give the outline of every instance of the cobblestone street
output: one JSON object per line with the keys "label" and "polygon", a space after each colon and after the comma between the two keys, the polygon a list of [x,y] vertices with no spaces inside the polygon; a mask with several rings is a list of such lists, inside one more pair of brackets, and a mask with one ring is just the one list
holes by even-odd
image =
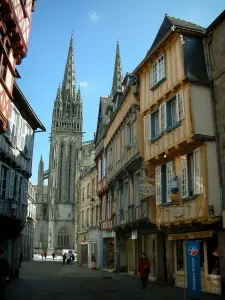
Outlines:
{"label": "cobblestone street", "polygon": [[[22,264],[20,279],[12,281],[12,282],[7,289],[6,300],[46,300],[54,299],[75,300],[94,299],[98,300],[103,299],[136,299],[167,300],[168,298],[175,299],[184,299],[184,293],[183,289],[157,283],[148,283],[148,290],[142,290],[138,278],[99,271],[92,271],[86,268],[77,266],[75,265],[63,266],[61,262],[43,261],[26,262]],[[216,300],[221,297],[209,294],[203,294],[201,299],[208,300]]]}

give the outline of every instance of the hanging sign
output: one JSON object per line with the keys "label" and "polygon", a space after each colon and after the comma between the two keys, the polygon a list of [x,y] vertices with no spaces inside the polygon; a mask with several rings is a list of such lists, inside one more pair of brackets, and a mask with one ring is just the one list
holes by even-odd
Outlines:
{"label": "hanging sign", "polygon": [[145,177],[141,177],[139,178],[140,182],[140,194],[141,194],[146,197],[147,197],[151,196],[155,194],[155,179],[153,178]]}
{"label": "hanging sign", "polygon": [[177,193],[178,191],[178,175],[177,177],[176,173],[174,173],[173,176],[171,183],[171,193]]}
{"label": "hanging sign", "polygon": [[195,240],[191,240],[193,241],[187,241],[185,242],[186,250],[186,258],[187,280],[188,296],[191,298],[199,299],[200,298],[201,290],[201,280],[200,259],[200,242]]}

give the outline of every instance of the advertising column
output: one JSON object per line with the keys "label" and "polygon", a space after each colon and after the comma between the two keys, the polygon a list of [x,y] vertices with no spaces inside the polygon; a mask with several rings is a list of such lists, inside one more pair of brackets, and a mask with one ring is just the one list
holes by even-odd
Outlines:
{"label": "advertising column", "polygon": [[201,280],[200,259],[200,242],[198,241],[192,240],[194,241],[187,241],[185,242],[186,250],[186,261],[187,277],[187,281],[188,295],[190,299],[200,299],[201,289]]}

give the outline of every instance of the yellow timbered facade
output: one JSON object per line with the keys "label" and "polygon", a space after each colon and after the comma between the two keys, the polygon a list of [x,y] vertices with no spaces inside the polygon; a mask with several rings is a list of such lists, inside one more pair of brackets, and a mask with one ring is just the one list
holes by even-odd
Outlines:
{"label": "yellow timbered facade", "polygon": [[154,174],[155,186],[156,226],[165,232],[165,249],[167,260],[167,275],[169,281],[175,280],[175,284],[183,287],[185,283],[185,252],[184,241],[190,239],[201,239],[201,258],[202,290],[215,293],[220,293],[219,262],[218,255],[215,254],[218,247],[218,240],[216,229],[220,221],[221,215],[220,189],[219,182],[211,93],[206,68],[202,39],[205,33],[205,29],[194,24],[170,17],[166,15],[153,43],[145,58],[133,72],[138,76],[140,84],[140,109],[143,116],[144,136],[144,158],[148,168],[149,176]]}

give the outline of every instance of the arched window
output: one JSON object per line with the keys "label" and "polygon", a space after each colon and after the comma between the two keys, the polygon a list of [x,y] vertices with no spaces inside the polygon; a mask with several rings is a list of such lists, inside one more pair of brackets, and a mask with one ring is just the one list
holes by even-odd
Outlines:
{"label": "arched window", "polygon": [[62,247],[63,246],[69,246],[69,236],[68,231],[64,228],[62,228],[58,233],[58,246]]}

